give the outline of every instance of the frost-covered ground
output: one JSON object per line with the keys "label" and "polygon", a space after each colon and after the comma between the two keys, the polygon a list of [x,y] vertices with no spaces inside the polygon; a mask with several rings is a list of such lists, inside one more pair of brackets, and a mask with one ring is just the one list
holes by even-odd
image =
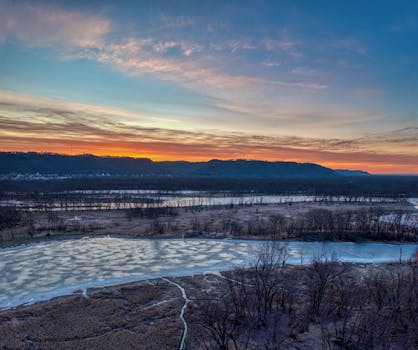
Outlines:
{"label": "frost-covered ground", "polygon": [[415,209],[418,209],[418,198],[408,198],[408,202],[410,202],[413,206],[414,204]]}
{"label": "frost-covered ground", "polygon": [[395,223],[399,222],[399,224],[411,227],[415,227],[418,228],[418,213],[410,213],[406,214],[402,214],[401,216],[394,214],[390,214],[381,216],[380,219],[382,222],[389,223]]}
{"label": "frost-covered ground", "polygon": [[[15,206],[22,209],[33,211],[42,211],[47,208],[54,211],[81,210],[106,210],[125,209],[143,207],[182,207],[205,206],[248,205],[312,202],[355,203],[387,203],[400,202],[403,200],[398,198],[374,197],[328,196],[296,195],[260,195],[252,194],[238,195],[226,192],[214,194],[198,191],[176,191],[159,193],[151,190],[126,190],[122,191],[112,190],[107,191],[71,191],[63,193],[56,193],[56,198],[42,199],[35,201],[32,199],[23,199],[13,198],[13,194],[8,194],[12,197],[8,199],[0,199],[0,206]],[[69,194],[72,198],[66,198]]]}
{"label": "frost-covered ground", "polygon": [[[100,237],[47,242],[0,249],[0,307],[9,307],[71,293],[76,290],[84,290],[89,287],[110,285],[125,282],[165,276],[183,276],[212,271],[229,269],[249,262],[264,242],[260,241],[228,240],[194,239],[136,239]],[[321,254],[334,255],[342,261],[353,262],[367,262],[376,263],[409,258],[418,248],[418,244],[398,245],[379,243],[317,242],[287,242],[289,253],[288,263],[293,264],[307,263],[315,256]]]}
{"label": "frost-covered ground", "polygon": [[[404,214],[399,217],[399,215],[393,214],[384,215],[380,217],[381,222],[394,223],[398,220],[401,225],[409,226],[418,228],[418,213],[415,211],[416,212]],[[408,198],[408,202],[412,204],[414,208],[418,210],[418,198]]]}

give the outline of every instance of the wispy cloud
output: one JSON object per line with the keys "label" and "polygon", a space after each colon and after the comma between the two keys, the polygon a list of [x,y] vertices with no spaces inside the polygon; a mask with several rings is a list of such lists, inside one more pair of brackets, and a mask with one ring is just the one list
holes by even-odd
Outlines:
{"label": "wispy cloud", "polygon": [[282,51],[295,58],[299,58],[303,56],[303,55],[299,48],[301,44],[297,41],[293,40],[286,39],[288,40],[274,39],[265,39],[261,41],[263,45],[268,51]]}
{"label": "wispy cloud", "polygon": [[[104,15],[66,10],[53,6],[25,3],[5,3],[0,14],[0,38],[7,40],[15,40],[27,46],[36,47],[47,47],[55,50],[60,57],[66,59],[86,59],[103,64],[130,77],[150,76],[163,81],[172,81],[191,90],[199,89],[211,97],[229,100],[229,104],[243,104],[249,111],[259,100],[264,91],[293,89],[292,90],[320,91],[329,88],[324,82],[298,79],[287,80],[279,77],[258,76],[255,69],[242,73],[231,73],[228,55],[213,56],[213,50],[226,50],[233,53],[245,50],[264,50],[270,54],[274,52],[296,58],[302,55],[299,49],[300,43],[285,36],[279,38],[258,40],[237,38],[225,41],[223,38],[206,40],[177,38],[174,31],[179,28],[183,29],[193,24],[194,20],[188,16],[176,18],[162,16],[159,21],[173,31],[171,38],[154,37],[150,34],[128,36],[113,32],[113,25]],[[264,97],[264,103],[270,105],[271,109],[275,109],[275,98],[268,99]],[[263,65],[278,67],[279,62],[267,61]]]}
{"label": "wispy cloud", "polygon": [[[307,81],[290,81],[268,80],[262,78],[245,75],[233,75],[203,63],[199,60],[189,60],[183,57],[201,51],[201,47],[190,44],[171,42],[152,44],[152,40],[144,39],[129,38],[122,42],[106,45],[102,50],[86,50],[79,53],[80,57],[91,59],[111,66],[130,76],[140,76],[146,74],[152,74],[164,80],[172,80],[190,88],[200,87],[208,89],[216,97],[226,98],[229,92],[224,90],[232,87],[246,89],[246,95],[257,87],[261,89],[271,86],[282,88],[295,88],[311,90],[322,90],[327,88],[326,84]],[[164,53],[168,48],[180,47],[185,56],[179,57],[166,57],[154,53]],[[153,50],[148,49],[151,44]]]}
{"label": "wispy cloud", "polygon": [[[133,125],[172,128],[178,130],[196,130],[205,131],[213,129],[229,131],[237,130],[237,122],[235,118],[239,118],[239,130],[246,132],[252,131],[262,133],[267,129],[272,131],[265,134],[274,135],[276,129],[287,130],[286,134],[303,134],[308,135],[312,134],[312,130],[319,127],[324,130],[333,130],[342,126],[352,126],[357,124],[361,126],[366,122],[385,118],[386,114],[363,111],[337,111],[333,112],[319,111],[312,111],[308,108],[297,110],[282,107],[279,111],[273,107],[263,103],[248,107],[244,103],[233,104],[222,99],[211,101],[210,107],[214,110],[206,115],[200,115],[197,124],[194,120],[195,116],[189,117],[181,113],[175,114],[168,112],[163,113],[151,110],[118,108],[110,106],[90,104],[64,100],[47,98],[36,96],[19,94],[4,90],[0,90],[0,103],[11,119],[11,112],[15,113],[17,119],[28,118],[33,118],[32,111],[55,110],[58,114],[71,113],[75,119],[77,114],[82,115],[86,113],[92,116],[96,116],[97,120],[109,118],[114,119],[127,125]],[[258,129],[250,123],[256,114],[257,120],[263,127]],[[26,113],[13,112],[17,108]]]}
{"label": "wispy cloud", "polygon": [[[161,116],[157,116],[147,112],[94,104],[90,104],[64,100],[58,99],[47,98],[36,96],[18,94],[2,90],[0,90],[0,111],[10,119],[12,115],[16,122],[28,119],[36,121],[40,123],[45,122],[49,122],[49,118],[54,118],[58,116],[69,116],[72,120],[76,120],[82,115],[91,117],[93,123],[100,123],[101,120],[109,119],[115,119],[115,121],[130,125],[137,123],[147,126],[152,125],[159,125],[162,121]],[[163,118],[164,125],[175,126],[177,122],[168,118]]]}
{"label": "wispy cloud", "polygon": [[172,16],[165,14],[161,14],[159,20],[160,18],[161,25],[171,29],[176,28],[191,27],[194,23],[195,25],[195,21],[192,17],[188,16]]}
{"label": "wispy cloud", "polygon": [[280,67],[281,65],[281,63],[279,62],[265,61],[260,63],[263,65],[269,67]]}
{"label": "wispy cloud", "polygon": [[[128,37],[116,39],[111,36],[111,22],[101,16],[40,5],[4,3],[0,17],[0,38],[17,40],[29,46],[50,47],[60,48],[60,54],[70,58],[82,57],[99,61],[134,75],[156,73],[165,75],[161,78],[189,83],[193,82],[217,86],[230,85],[247,85],[271,83],[285,87],[298,87],[304,89],[323,89],[326,85],[313,82],[305,82],[265,81],[257,77],[241,75],[232,75],[224,71],[218,66],[214,67],[207,59],[186,59],[193,54],[212,49],[228,48],[233,52],[240,50],[249,50],[262,47],[269,51],[279,50],[298,57],[297,43],[289,40],[277,40],[267,39],[256,42],[251,40],[231,40],[224,43],[204,43],[182,40],[163,40],[150,37]],[[188,17],[175,19],[163,16],[163,21],[172,26],[183,26],[193,23],[192,19]],[[164,55],[172,49],[176,49],[182,56],[170,55]],[[278,66],[278,63],[265,63],[271,66]]]}
{"label": "wispy cloud", "polygon": [[357,38],[341,38],[339,39],[335,39],[335,40],[331,42],[330,46],[333,48],[344,50],[356,53],[356,54],[363,55],[367,53],[367,50],[364,44],[360,42]]}
{"label": "wispy cloud", "polygon": [[[199,52],[203,50],[203,48],[200,44],[196,43],[191,43],[184,41],[178,41],[171,40],[167,41],[159,41],[152,43],[152,47],[156,54],[157,53],[166,53],[172,49],[177,49],[185,56],[189,56],[194,53]],[[152,40],[148,41],[152,42]]]}
{"label": "wispy cloud", "polygon": [[[363,64],[373,53],[362,37],[325,34],[323,43],[316,42],[319,35],[294,36],[276,23],[244,31],[232,27],[241,25],[235,11],[231,11],[234,20],[224,23],[228,16],[174,16],[162,14],[153,8],[152,20],[142,15],[143,21],[123,23],[122,14],[112,17],[109,8],[93,12],[80,3],[61,6],[54,2],[16,2],[0,1],[0,43],[4,49],[25,47],[25,51],[35,52],[46,60],[73,60],[72,67],[82,62],[119,72],[130,78],[146,78],[162,88],[175,86],[176,93],[193,96],[196,91],[206,104],[191,108],[185,103],[174,112],[156,112],[160,106],[149,102],[148,111],[80,103],[0,92],[1,144],[9,149],[23,145],[40,145],[47,139],[51,149],[59,147],[61,134],[63,143],[74,142],[81,146],[80,151],[88,151],[89,144],[94,151],[139,155],[139,149],[159,158],[190,157],[201,159],[208,157],[230,158],[239,157],[337,162],[339,157],[353,165],[356,157],[371,164],[383,164],[388,158],[396,164],[416,164],[416,129],[358,136],[382,124],[377,130],[387,130],[390,126],[407,124],[392,122],[399,116],[388,112],[385,104],[372,104],[390,90],[380,86],[372,68],[371,80],[361,75]],[[153,95],[153,100],[164,100],[164,90]],[[13,137],[23,142],[12,146]],[[358,76],[343,75],[349,70]],[[304,137],[314,133],[316,138]],[[12,69],[20,69],[18,62]],[[276,135],[300,135],[294,137]],[[242,133],[231,133],[235,129]]]}
{"label": "wispy cloud", "polygon": [[[76,153],[90,152],[100,154],[142,156],[146,155],[156,159],[184,159],[203,160],[213,158],[231,159],[238,158],[315,162],[334,167],[359,167],[371,170],[376,169],[388,169],[389,173],[396,169],[405,169],[409,166],[409,172],[418,171],[413,164],[418,164],[418,128],[409,128],[387,133],[370,134],[354,139],[328,139],[285,136],[280,137],[256,135],[245,133],[208,132],[204,133],[135,125],[115,120],[111,113],[121,113],[117,110],[111,112],[104,107],[99,109],[95,107],[83,112],[73,109],[74,105],[49,106],[39,107],[39,102],[33,107],[27,100],[25,105],[18,103],[5,104],[0,104],[0,149],[5,150],[29,150],[63,152],[69,153],[70,147]],[[106,116],[96,114],[100,110],[107,110]],[[386,166],[392,163],[392,168]]]}
{"label": "wispy cloud", "polygon": [[93,48],[102,47],[105,43],[105,37],[111,30],[111,26],[110,21],[99,16],[73,11],[63,10],[59,8],[46,6],[40,4],[22,3],[18,3],[5,1],[0,4],[0,36],[5,40],[9,38],[18,40],[29,46],[50,46],[63,48],[68,47]]}

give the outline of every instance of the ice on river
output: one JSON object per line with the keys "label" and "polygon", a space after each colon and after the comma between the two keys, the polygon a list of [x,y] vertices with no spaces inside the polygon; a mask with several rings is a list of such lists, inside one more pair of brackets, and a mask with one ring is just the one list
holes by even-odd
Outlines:
{"label": "ice on river", "polygon": [[[32,244],[9,248],[0,249],[0,308],[9,307],[71,293],[78,290],[96,286],[102,286],[157,277],[189,275],[211,271],[224,270],[247,264],[252,260],[263,242],[257,241],[198,239],[142,239],[98,237],[94,238],[72,239]],[[418,249],[418,245],[397,245],[377,243],[315,242],[286,242],[290,253],[288,263],[300,265],[302,255],[306,264],[312,257],[322,253],[328,255],[335,254],[341,261],[358,262],[381,262],[398,260],[401,252],[404,259],[408,258]]]}

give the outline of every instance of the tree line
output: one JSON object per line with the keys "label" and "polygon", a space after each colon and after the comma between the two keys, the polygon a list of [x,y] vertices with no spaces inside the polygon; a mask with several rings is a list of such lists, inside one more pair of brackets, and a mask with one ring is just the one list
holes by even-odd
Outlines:
{"label": "tree line", "polygon": [[[310,265],[299,267],[286,267],[287,250],[286,246],[266,245],[259,253],[257,258],[249,268],[228,273],[221,288],[215,291],[208,291],[194,301],[193,310],[189,315],[192,326],[191,343],[200,344],[201,349],[239,350],[250,349],[279,349],[302,348],[341,349],[414,349],[418,342],[418,334],[416,330],[418,319],[418,295],[417,280],[418,268],[416,261],[409,264],[376,268],[361,269],[354,265],[339,263],[335,258],[318,255]],[[310,331],[317,344],[307,343],[302,347],[300,339]]]}
{"label": "tree line", "polygon": [[[357,210],[335,211],[324,209],[312,209],[307,212],[288,217],[281,214],[275,214],[264,217],[257,216],[249,218],[226,217],[219,223],[210,218],[196,217],[192,222],[190,229],[192,235],[210,235],[216,232],[229,236],[242,237],[253,237],[263,239],[285,240],[292,239],[318,241],[360,241],[369,240],[418,242],[418,224],[416,214],[412,212],[408,213],[401,211],[396,212],[375,208],[366,208]],[[176,233],[177,228],[165,220],[161,220],[158,214],[165,216],[175,216],[179,214],[174,211],[162,208],[150,208],[144,211],[139,209],[140,216],[154,219],[150,229],[150,234]],[[185,208],[186,211],[192,211],[196,208]],[[153,227],[158,227],[158,231],[153,231]],[[133,218],[129,213],[128,217]]]}
{"label": "tree line", "polygon": [[244,192],[252,192],[266,194],[290,194],[329,195],[334,196],[338,195],[362,197],[379,196],[402,198],[418,196],[418,176],[340,176],[333,178],[278,178],[274,179],[262,178],[232,178],[210,177],[125,177],[94,177],[38,180],[22,180],[0,179],[0,192],[57,192],[79,190],[101,190],[146,189],[166,191],[173,191],[188,190],[217,192],[221,191]]}

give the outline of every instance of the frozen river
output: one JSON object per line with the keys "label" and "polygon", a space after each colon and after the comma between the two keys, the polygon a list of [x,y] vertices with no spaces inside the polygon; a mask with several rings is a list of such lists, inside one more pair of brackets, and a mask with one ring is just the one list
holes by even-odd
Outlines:
{"label": "frozen river", "polygon": [[[46,242],[0,249],[0,308],[9,307],[31,302],[48,299],[55,296],[69,294],[77,290],[84,290],[89,287],[102,286],[157,277],[189,275],[209,271],[224,270],[244,265],[251,261],[264,242],[258,241],[221,240],[201,239],[139,239],[99,237]],[[382,262],[399,260],[401,254],[404,259],[409,258],[418,248],[417,244],[399,245],[375,243],[319,242],[286,242],[289,252],[288,264],[306,263],[321,253],[329,256],[334,253],[341,261],[354,262]]]}

